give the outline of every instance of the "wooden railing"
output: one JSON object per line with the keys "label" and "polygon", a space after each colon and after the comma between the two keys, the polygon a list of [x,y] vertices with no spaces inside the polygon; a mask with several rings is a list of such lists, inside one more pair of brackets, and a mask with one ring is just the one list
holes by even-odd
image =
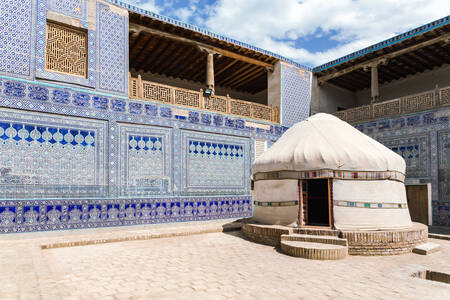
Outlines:
{"label": "wooden railing", "polygon": [[424,92],[390,100],[371,104],[353,108],[336,112],[333,114],[341,119],[348,122],[356,122],[379,118],[387,117],[428,110],[443,106],[450,106],[450,86],[443,88]]}
{"label": "wooden railing", "polygon": [[279,108],[241,100],[233,99],[229,97],[214,95],[210,97],[204,97],[202,91],[195,91],[148,81],[142,80],[140,76],[133,78],[130,75],[129,90],[130,98],[153,101],[180,106],[194,108],[202,109],[210,111],[245,117],[272,122],[279,123]]}

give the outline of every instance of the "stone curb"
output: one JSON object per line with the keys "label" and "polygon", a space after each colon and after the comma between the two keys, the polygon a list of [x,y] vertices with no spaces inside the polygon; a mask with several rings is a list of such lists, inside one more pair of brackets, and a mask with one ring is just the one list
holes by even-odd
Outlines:
{"label": "stone curb", "polygon": [[220,226],[216,226],[209,228],[200,229],[196,228],[186,228],[186,231],[175,230],[171,232],[157,233],[149,233],[136,234],[136,233],[127,235],[120,237],[79,240],[67,242],[59,242],[44,244],[40,246],[42,250],[48,249],[81,246],[101,244],[131,241],[148,240],[153,239],[174,237],[195,235],[211,233],[224,232],[228,232],[238,230],[240,230],[242,225],[240,222],[234,222]]}

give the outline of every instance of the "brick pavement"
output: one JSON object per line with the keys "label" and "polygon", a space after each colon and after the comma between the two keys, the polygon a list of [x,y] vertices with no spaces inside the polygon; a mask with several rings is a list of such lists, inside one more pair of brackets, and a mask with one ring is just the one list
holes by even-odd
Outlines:
{"label": "brick pavement", "polygon": [[[291,257],[280,253],[272,247],[246,241],[239,232],[225,233],[214,233],[137,241],[130,241],[82,246],[47,249],[41,249],[41,245],[55,239],[65,239],[65,234],[50,238],[45,234],[16,237],[0,238],[0,299],[449,299],[450,285],[411,277],[409,275],[423,268],[450,273],[450,241],[431,240],[442,245],[442,251],[426,256],[413,254],[383,257],[350,257],[337,261],[314,261]],[[86,231],[86,235],[101,236],[109,232],[106,230],[100,234]],[[75,239],[77,234],[67,234],[71,239]],[[115,234],[124,233],[114,229]]]}

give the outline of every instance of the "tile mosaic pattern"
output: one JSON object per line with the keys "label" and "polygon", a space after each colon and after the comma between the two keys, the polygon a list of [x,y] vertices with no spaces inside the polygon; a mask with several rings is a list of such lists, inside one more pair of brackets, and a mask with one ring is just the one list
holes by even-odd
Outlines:
{"label": "tile mosaic pattern", "polygon": [[407,209],[407,204],[405,203],[378,203],[360,202],[348,201],[338,200],[333,202],[334,207],[335,206],[352,207],[362,208],[379,209]]}
{"label": "tile mosaic pattern", "polygon": [[250,146],[249,139],[234,137],[229,137],[198,133],[191,131],[183,130],[181,134],[182,140],[183,158],[183,189],[185,193],[218,194],[244,194],[249,193],[250,164],[251,158],[249,155]]}
{"label": "tile mosaic pattern", "polygon": [[120,162],[120,176],[121,195],[128,196],[156,194],[166,194],[171,192],[172,179],[172,163],[171,159],[172,149],[172,130],[170,129],[153,126],[148,126],[125,124],[119,124],[121,150],[119,158]]}
{"label": "tile mosaic pattern", "polygon": [[383,143],[404,157],[407,164],[406,184],[410,183],[414,184],[421,183],[432,183],[432,195],[433,225],[444,226],[450,226],[450,202],[448,188],[450,180],[449,172],[448,133],[450,130],[450,107],[443,107],[436,110],[406,115],[387,119],[378,119],[371,122],[360,123],[355,125],[359,130],[368,135]]}
{"label": "tile mosaic pattern", "polygon": [[8,0],[6,1],[0,1],[0,26],[1,30],[0,39],[0,73],[19,77],[30,78],[32,75],[32,61],[33,51],[32,46],[34,40],[32,34],[34,25],[33,20],[33,11],[34,5],[32,0]]}
{"label": "tile mosaic pattern", "polygon": [[41,231],[86,228],[174,222],[199,221],[226,218],[239,218],[251,216],[251,196],[234,196],[232,197],[197,197],[163,198],[113,199],[93,199],[29,200],[18,201],[0,200],[0,233],[8,233],[32,231]]}
{"label": "tile mosaic pattern", "polygon": [[438,132],[438,155],[439,189],[440,200],[446,202],[450,203],[450,130],[442,130]]}
{"label": "tile mosaic pattern", "polygon": [[383,144],[404,158],[406,162],[407,167],[406,172],[406,176],[413,178],[428,177],[430,173],[429,166],[429,151],[430,147],[429,142],[429,134],[423,134],[421,135],[408,135],[402,138],[388,139],[384,139],[378,140]]}
{"label": "tile mosaic pattern", "polygon": [[311,100],[310,93],[310,72],[304,69],[298,68],[282,63],[281,68],[281,122],[283,126],[289,127],[309,117],[310,113],[310,104]]}
{"label": "tile mosaic pattern", "polygon": [[82,20],[86,20],[87,16],[87,5],[86,5],[88,0],[48,0],[49,9],[56,12],[75,18]]}
{"label": "tile mosaic pattern", "polygon": [[97,87],[99,90],[126,95],[128,92],[128,16],[123,14],[118,14],[116,10],[111,10],[110,6],[106,4],[98,2],[97,7],[98,56],[99,62],[98,83]]}
{"label": "tile mosaic pattern", "polygon": [[[88,56],[87,77],[75,76],[46,70],[45,65],[45,61],[47,21],[46,13],[49,8],[47,0],[37,0],[37,7],[36,28],[34,31],[36,38],[35,48],[36,50],[36,77],[50,80],[91,87],[95,87],[96,83],[96,73],[97,75],[96,64],[97,60],[96,55],[97,51],[96,44],[96,31],[88,28],[87,22],[81,22],[81,28],[86,29],[88,37]],[[68,0],[64,0],[63,2]]]}
{"label": "tile mosaic pattern", "polygon": [[51,115],[31,113],[0,108],[0,198],[16,198],[31,197],[35,198],[50,197],[105,196],[106,175],[105,162],[105,144],[106,122],[67,117],[59,117]]}
{"label": "tile mosaic pattern", "polygon": [[[41,152],[48,162],[57,164],[82,153],[84,148],[104,149],[95,158],[96,167],[84,171],[84,163],[79,164],[80,172],[95,172],[96,178],[103,178],[104,188],[93,197],[92,190],[83,190],[80,185],[70,185],[70,190],[49,190],[37,185],[34,190],[15,194],[13,199],[0,199],[0,231],[7,232],[62,229],[197,220],[251,216],[252,206],[249,189],[250,159],[253,155],[254,139],[275,141],[287,128],[272,124],[265,129],[246,126],[245,120],[214,113],[189,110],[189,117],[181,118],[180,109],[167,105],[145,101],[122,99],[90,91],[74,90],[56,85],[7,79],[0,77],[0,106],[9,111],[0,121],[3,131],[0,142],[12,139],[19,144],[47,143],[42,137],[44,131],[49,144],[58,149],[69,145],[79,150],[62,151],[57,154]],[[193,140],[212,145],[230,145],[242,147],[245,169],[240,173],[247,173],[244,183],[239,186],[226,185],[221,187],[208,186],[196,192],[188,191],[193,197],[182,196],[186,191],[182,185],[186,159],[182,156],[190,150],[183,146],[181,135],[182,131],[192,133],[188,136]],[[204,161],[198,163],[207,166],[211,152],[203,157]],[[14,156],[5,154],[6,158],[1,158],[7,162]],[[223,196],[201,196],[201,194],[222,194]],[[89,160],[88,164],[92,164],[93,157],[81,156]],[[3,171],[4,178],[15,174]],[[33,133],[35,125],[41,137]],[[45,198],[58,196],[59,200]],[[20,184],[14,184],[16,188],[20,191]],[[79,132],[84,139],[76,138]],[[90,175],[82,180],[90,180]],[[97,188],[103,184],[95,183]],[[211,122],[202,122],[208,118]],[[145,165],[133,168],[137,164]],[[159,163],[163,160],[163,168]]]}

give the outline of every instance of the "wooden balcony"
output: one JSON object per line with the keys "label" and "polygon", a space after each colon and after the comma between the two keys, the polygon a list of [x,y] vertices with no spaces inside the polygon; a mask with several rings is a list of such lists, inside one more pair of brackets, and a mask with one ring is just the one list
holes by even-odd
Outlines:
{"label": "wooden balcony", "polygon": [[279,108],[252,102],[235,99],[228,97],[214,95],[210,97],[204,97],[202,90],[198,91],[190,90],[152,82],[143,80],[139,75],[137,79],[130,77],[129,82],[129,92],[130,98],[152,101],[179,106],[199,109],[243,117],[270,122],[279,123]]}
{"label": "wooden balcony", "polygon": [[439,89],[432,90],[386,101],[371,104],[335,112],[334,115],[347,122],[352,123],[360,122],[372,119],[390,117],[405,114],[429,110],[445,106],[450,106],[450,86]]}

